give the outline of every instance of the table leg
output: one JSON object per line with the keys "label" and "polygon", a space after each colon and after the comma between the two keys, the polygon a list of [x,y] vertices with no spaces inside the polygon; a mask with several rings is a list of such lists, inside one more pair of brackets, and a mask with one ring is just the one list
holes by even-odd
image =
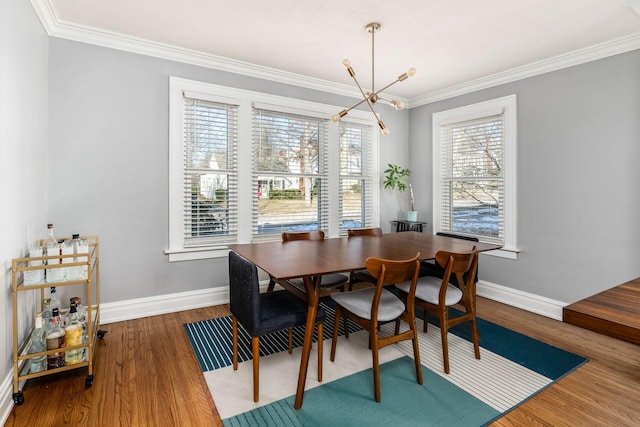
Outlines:
{"label": "table leg", "polygon": [[301,362],[300,366],[298,383],[294,406],[295,409],[301,409],[302,403],[311,349],[312,346],[313,334],[317,312],[319,297],[319,288],[310,275],[303,278],[307,295],[308,309],[305,331],[304,341],[302,349]]}

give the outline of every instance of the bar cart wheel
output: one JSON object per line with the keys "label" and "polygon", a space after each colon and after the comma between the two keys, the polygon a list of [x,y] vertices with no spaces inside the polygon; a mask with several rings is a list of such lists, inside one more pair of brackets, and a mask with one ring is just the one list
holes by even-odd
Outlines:
{"label": "bar cart wheel", "polygon": [[108,331],[104,330],[98,330],[97,333],[97,337],[102,340]]}
{"label": "bar cart wheel", "polygon": [[90,388],[92,386],[94,375],[93,377],[93,373],[92,375],[87,375],[85,382],[85,388]]}
{"label": "bar cart wheel", "polygon": [[24,402],[24,397],[22,391],[18,391],[18,392],[13,393],[12,397],[15,405],[22,405]]}

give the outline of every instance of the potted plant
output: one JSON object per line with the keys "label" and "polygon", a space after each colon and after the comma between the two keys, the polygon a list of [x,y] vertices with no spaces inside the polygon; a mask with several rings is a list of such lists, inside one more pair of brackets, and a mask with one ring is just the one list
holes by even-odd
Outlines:
{"label": "potted plant", "polygon": [[417,212],[414,207],[414,199],[412,187],[407,178],[411,175],[411,171],[407,168],[403,168],[397,165],[388,164],[388,168],[383,172],[385,173],[384,188],[392,190],[397,189],[398,191],[403,192],[409,189],[410,203],[410,209],[407,213],[407,221],[417,221]]}

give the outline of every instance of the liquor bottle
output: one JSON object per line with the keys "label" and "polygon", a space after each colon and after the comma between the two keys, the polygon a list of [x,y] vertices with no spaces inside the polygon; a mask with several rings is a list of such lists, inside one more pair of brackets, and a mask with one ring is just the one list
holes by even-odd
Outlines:
{"label": "liquor bottle", "polygon": [[[41,313],[37,313],[35,319],[35,326],[30,338],[31,344],[29,352],[31,354],[47,351],[47,345],[46,341],[47,337],[47,332],[43,325],[43,319]],[[47,368],[47,355],[30,358],[30,373],[35,373],[45,371]]]}
{"label": "liquor bottle", "polygon": [[[47,237],[43,242],[42,248],[43,250],[43,256],[51,257],[53,256],[60,255],[60,251],[58,241],[55,237],[53,229],[53,224],[48,224],[49,233]],[[49,269],[45,269],[45,278],[46,282],[56,282],[60,280],[59,275],[60,274],[59,269],[55,268],[51,268]],[[60,258],[50,258],[43,261],[47,265],[54,265],[60,263]]]}
{"label": "liquor bottle", "polygon": [[[77,266],[69,269],[67,280],[77,280],[82,279],[82,266]],[[78,234],[72,234],[72,238],[68,245],[71,247],[71,253],[75,254],[79,254],[78,247],[80,246],[81,242]],[[72,262],[76,263],[79,262],[78,257],[74,257]]]}
{"label": "liquor bottle", "polygon": [[[74,251],[70,241],[61,240],[59,243],[61,259],[61,264],[70,264],[74,262],[74,257],[69,255],[73,255]],[[75,267],[64,267],[59,269],[61,273],[59,279],[62,281],[68,281],[75,280]]]}
{"label": "liquor bottle", "polygon": [[51,299],[46,297],[43,301],[42,310],[42,316],[43,326],[45,330],[49,330],[50,326],[50,322],[52,315],[51,303]]}
{"label": "liquor bottle", "polygon": [[[72,304],[69,311],[69,318],[67,322],[67,326],[65,328],[65,346],[69,347],[82,344],[83,343],[82,339],[83,331],[82,323],[79,321],[75,304]],[[66,350],[65,355],[65,363],[68,365],[82,362],[84,353],[83,349],[76,349],[72,350]]]}
{"label": "liquor bottle", "polygon": [[52,311],[57,308],[59,311],[61,307],[60,305],[60,301],[57,297],[57,294],[56,287],[52,286],[50,289],[50,308]]}
{"label": "liquor bottle", "polygon": [[[63,349],[64,345],[65,330],[61,326],[62,323],[58,307],[57,308],[52,309],[52,315],[50,325],[47,336],[47,350]],[[64,352],[60,351],[47,355],[47,363],[48,369],[51,369],[63,367],[65,363],[65,357]]]}

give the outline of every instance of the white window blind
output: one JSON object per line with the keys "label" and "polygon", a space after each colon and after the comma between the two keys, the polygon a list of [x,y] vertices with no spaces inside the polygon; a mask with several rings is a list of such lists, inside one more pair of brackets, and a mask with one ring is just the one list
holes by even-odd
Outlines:
{"label": "white window blind", "polygon": [[440,129],[441,154],[440,177],[440,231],[479,237],[483,241],[504,242],[504,203],[505,191],[504,158],[504,113],[496,115],[442,125]]}
{"label": "white window blind", "polygon": [[339,214],[340,234],[344,236],[349,228],[372,227],[372,192],[373,186],[372,175],[372,155],[371,150],[372,126],[355,124],[342,121],[339,128],[339,147],[340,171],[339,186],[340,190],[339,205]]}
{"label": "white window blind", "polygon": [[184,131],[183,200],[184,218],[183,231],[185,248],[232,242],[236,240],[237,224],[237,106],[191,98],[184,94]]}
{"label": "white window blind", "polygon": [[253,162],[252,167],[253,191],[253,239],[270,238],[285,231],[327,230],[329,219],[327,165],[328,129],[328,120],[279,111],[253,107]]}

